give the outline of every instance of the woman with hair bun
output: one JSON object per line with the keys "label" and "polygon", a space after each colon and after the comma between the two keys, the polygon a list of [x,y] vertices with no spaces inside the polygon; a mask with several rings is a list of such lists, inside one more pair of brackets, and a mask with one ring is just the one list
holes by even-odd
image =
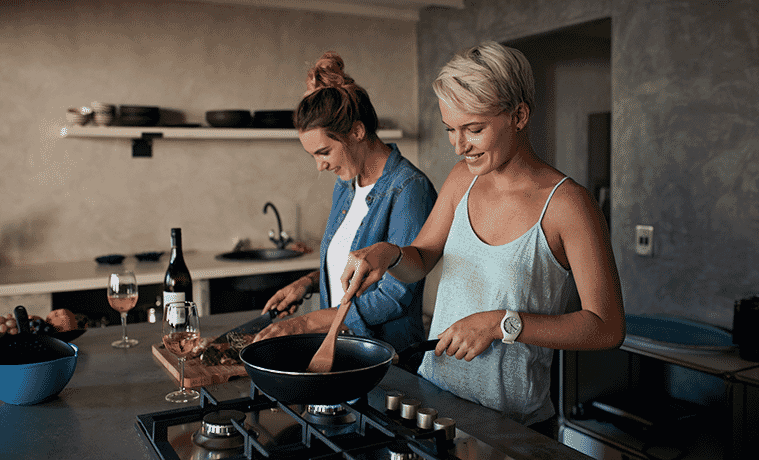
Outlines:
{"label": "woman with hair bun", "polygon": [[[308,73],[306,93],[295,111],[294,122],[304,149],[313,157],[319,171],[330,171],[337,175],[329,218],[320,248],[320,269],[305,276],[278,291],[265,305],[263,314],[275,308],[284,317],[294,312],[301,301],[315,291],[320,293],[321,310],[274,323],[256,335],[256,341],[275,336],[328,331],[345,291],[339,280],[350,252],[382,241],[401,246],[411,244],[433,207],[437,194],[432,184],[424,174],[401,155],[397,145],[384,143],[377,137],[378,117],[367,92],[344,72],[344,62],[337,53],[327,51]],[[424,339],[421,304],[424,280],[406,283],[386,275],[360,298],[354,298],[344,325],[355,334],[386,341],[399,350]]]}

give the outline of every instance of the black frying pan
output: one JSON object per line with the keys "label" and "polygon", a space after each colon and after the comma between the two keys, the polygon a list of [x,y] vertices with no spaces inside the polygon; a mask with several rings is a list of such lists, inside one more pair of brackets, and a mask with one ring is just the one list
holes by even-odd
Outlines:
{"label": "black frying pan", "polygon": [[418,352],[432,350],[439,341],[435,340],[418,343],[398,354],[390,344],[378,340],[354,336],[339,336],[336,343],[335,360],[332,370],[327,373],[310,373],[305,371],[311,359],[325,338],[326,334],[302,334],[268,339],[248,345],[240,351],[240,357],[248,374],[259,389],[268,395],[280,401],[297,404],[337,404],[355,399],[367,393],[381,381],[392,363],[400,364]]}
{"label": "black frying pan", "polygon": [[31,333],[29,327],[29,319],[26,309],[22,306],[17,306],[14,311],[19,333],[15,335],[5,334],[0,342],[0,355],[2,355],[2,364],[29,364],[54,360],[63,357],[74,356],[75,352],[71,346],[59,339],[45,335]]}

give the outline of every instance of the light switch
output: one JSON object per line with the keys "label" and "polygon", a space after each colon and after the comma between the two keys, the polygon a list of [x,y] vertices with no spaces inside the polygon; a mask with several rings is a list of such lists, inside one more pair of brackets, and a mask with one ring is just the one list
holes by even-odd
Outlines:
{"label": "light switch", "polygon": [[636,225],[635,238],[635,243],[636,253],[641,256],[653,257],[653,234],[654,230],[653,226],[645,225]]}

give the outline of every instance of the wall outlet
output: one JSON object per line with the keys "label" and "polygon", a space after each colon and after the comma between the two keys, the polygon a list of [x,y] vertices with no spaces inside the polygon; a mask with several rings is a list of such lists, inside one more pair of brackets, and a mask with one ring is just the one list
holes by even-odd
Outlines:
{"label": "wall outlet", "polygon": [[636,253],[641,256],[653,257],[653,237],[654,227],[647,225],[636,225],[635,232],[635,243]]}

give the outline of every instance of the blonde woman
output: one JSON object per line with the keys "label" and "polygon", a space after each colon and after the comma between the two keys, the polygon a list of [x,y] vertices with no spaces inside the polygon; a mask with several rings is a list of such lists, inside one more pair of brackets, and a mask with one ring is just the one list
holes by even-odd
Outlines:
{"label": "blonde woman", "polygon": [[[387,272],[400,281],[409,283],[421,279],[438,263],[443,265],[430,335],[440,339],[434,354],[427,353],[419,370],[421,376],[459,396],[497,410],[516,421],[532,426],[552,418],[555,412],[549,396],[552,349],[602,349],[620,346],[625,336],[624,312],[619,280],[603,214],[589,192],[538,157],[531,147],[527,128],[534,108],[534,84],[530,65],[521,52],[489,41],[457,55],[441,70],[433,85],[438,100],[442,122],[457,155],[461,157],[444,183],[432,213],[415,240],[405,248],[385,241],[352,253],[342,278],[348,298],[362,295]],[[565,313],[573,282],[583,305],[580,311]]]}

